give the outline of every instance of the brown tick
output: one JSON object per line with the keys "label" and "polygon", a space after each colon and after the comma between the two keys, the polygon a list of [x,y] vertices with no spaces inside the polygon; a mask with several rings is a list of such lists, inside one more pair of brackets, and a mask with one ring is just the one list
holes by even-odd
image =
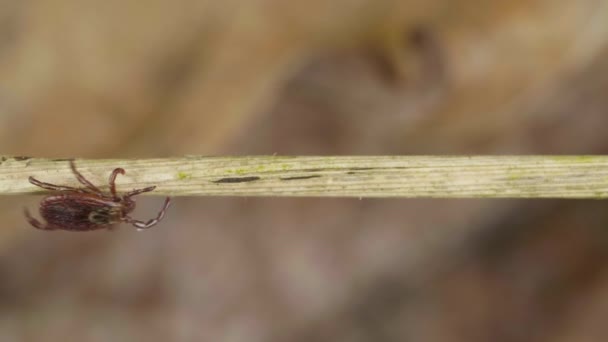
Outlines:
{"label": "brown tick", "polygon": [[24,211],[28,222],[37,229],[48,230],[88,231],[102,229],[111,229],[115,224],[123,222],[131,224],[139,229],[149,228],[157,224],[163,217],[170,203],[170,197],[166,198],[163,207],[156,217],[145,222],[133,219],[129,215],[135,208],[135,201],[132,197],[142,193],[154,190],[157,186],[152,186],[141,189],[136,189],[122,195],[116,193],[115,180],[118,174],[125,175],[125,170],[121,168],[114,169],[109,178],[110,193],[104,193],[84,177],[81,173],[77,171],[74,162],[70,160],[70,167],[79,182],[86,187],[80,188],[57,185],[42,182],[30,176],[28,182],[47,190],[57,191],[59,193],[45,197],[40,203],[39,210],[41,216],[47,221],[43,224],[31,216],[26,207]]}

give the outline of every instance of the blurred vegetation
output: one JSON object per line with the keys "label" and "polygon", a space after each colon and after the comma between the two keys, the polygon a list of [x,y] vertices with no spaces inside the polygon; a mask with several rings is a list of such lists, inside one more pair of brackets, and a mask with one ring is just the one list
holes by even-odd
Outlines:
{"label": "blurred vegetation", "polygon": [[[290,2],[274,0],[183,1],[86,1],[64,0],[0,1],[0,154],[51,157],[159,157],[189,154],[607,154],[608,139],[600,128],[608,125],[608,0],[475,1],[353,0]],[[0,340],[148,340],[283,341],[288,340],[423,341],[560,341],[603,340],[607,333],[602,314],[607,311],[606,210],[600,201],[265,199],[178,199],[159,228],[139,234],[129,229],[88,234],[48,233],[29,230],[22,216],[22,206],[34,207],[37,197],[1,197],[0,202]],[[135,216],[154,212],[159,205],[142,201]]]}

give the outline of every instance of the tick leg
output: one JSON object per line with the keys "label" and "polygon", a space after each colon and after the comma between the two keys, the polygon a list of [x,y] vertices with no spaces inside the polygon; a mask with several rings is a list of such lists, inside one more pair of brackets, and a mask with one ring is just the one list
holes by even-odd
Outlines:
{"label": "tick leg", "polygon": [[110,176],[109,181],[109,182],[111,193],[114,198],[114,199],[118,199],[116,192],[115,180],[118,174],[122,174],[123,175],[125,174],[125,170],[121,168],[117,168],[115,169],[114,169]]}
{"label": "tick leg", "polygon": [[76,170],[75,164],[73,160],[70,161],[70,166],[72,171],[76,177],[79,182],[96,193],[103,196],[103,194],[99,188],[98,188],[85,178],[80,172]]}
{"label": "tick leg", "polygon": [[147,222],[139,221],[140,220],[135,220],[129,217],[125,217],[125,222],[129,223],[136,227],[140,229],[144,229],[149,228],[155,225],[159,222],[161,221],[165,214],[165,212],[170,205],[170,197],[167,197],[164,203],[164,205],[160,212],[158,214],[156,218],[148,220]]}
{"label": "tick leg", "polygon": [[24,213],[29,223],[34,227],[41,230],[52,230],[56,229],[52,227],[47,224],[43,224],[39,221],[30,215],[30,214],[27,208],[24,208]]}
{"label": "tick leg", "polygon": [[82,189],[66,186],[57,185],[49,183],[42,182],[38,180],[31,176],[29,178],[29,182],[32,184],[42,188],[45,189],[53,191],[63,191],[82,192],[86,192]]}
{"label": "tick leg", "polygon": [[156,187],[157,186],[151,186],[145,188],[132,190],[132,191],[125,194],[125,197],[131,197],[142,193],[147,192],[153,191]]}

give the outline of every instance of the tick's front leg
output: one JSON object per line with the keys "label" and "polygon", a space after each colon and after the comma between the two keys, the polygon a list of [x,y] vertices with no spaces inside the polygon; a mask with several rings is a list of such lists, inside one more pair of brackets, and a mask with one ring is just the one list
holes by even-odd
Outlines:
{"label": "tick's front leg", "polygon": [[137,228],[140,229],[146,229],[151,227],[155,225],[162,220],[164,216],[166,211],[170,205],[170,202],[171,198],[167,197],[161,210],[158,214],[156,218],[148,220],[149,221],[145,222],[138,220],[133,219],[127,215],[124,219],[124,221],[131,224]]}
{"label": "tick's front leg", "polygon": [[109,181],[110,190],[112,195],[114,199],[119,199],[119,198],[116,193],[116,191],[115,180],[118,174],[124,175],[125,174],[125,170],[121,168],[117,168],[115,169],[114,169],[110,176]]}

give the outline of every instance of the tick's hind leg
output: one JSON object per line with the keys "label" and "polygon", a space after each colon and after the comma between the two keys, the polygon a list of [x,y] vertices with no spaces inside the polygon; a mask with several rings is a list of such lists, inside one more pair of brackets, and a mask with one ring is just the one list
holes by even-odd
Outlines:
{"label": "tick's hind leg", "polygon": [[159,222],[161,221],[164,216],[166,211],[170,204],[170,197],[167,197],[164,203],[164,205],[160,212],[158,214],[156,218],[148,220],[147,222],[139,221],[140,220],[135,220],[130,217],[125,217],[124,221],[131,224],[134,226],[139,229],[144,229],[149,228],[155,225]]}
{"label": "tick's hind leg", "polygon": [[29,178],[29,182],[32,184],[47,190],[56,191],[67,191],[80,192],[84,192],[84,190],[82,189],[66,186],[57,185],[49,183],[42,182],[38,180],[31,176]]}
{"label": "tick's hind leg", "polygon": [[46,224],[44,224],[39,221],[30,215],[28,208],[24,208],[24,213],[29,223],[34,227],[41,230],[54,230],[55,228]]}

